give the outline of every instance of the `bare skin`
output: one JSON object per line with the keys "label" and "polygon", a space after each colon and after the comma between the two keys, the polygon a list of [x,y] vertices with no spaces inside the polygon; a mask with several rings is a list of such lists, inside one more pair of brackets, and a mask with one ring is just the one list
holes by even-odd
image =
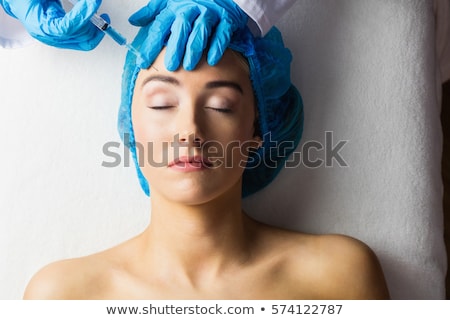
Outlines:
{"label": "bare skin", "polygon": [[[147,246],[153,246],[146,243],[147,231],[132,240],[104,252],[81,258],[57,262],[44,268],[32,279],[25,292],[24,299],[283,299],[385,299],[389,298],[382,272],[375,256],[369,248],[357,240],[339,235],[318,236],[295,233],[264,226],[244,218],[246,227],[254,230],[247,236],[253,245],[244,244],[249,248],[241,252],[241,260],[234,253],[232,261],[228,255],[220,255],[219,249],[199,252],[187,244],[183,254],[193,253],[193,258],[182,261],[175,251],[158,254],[154,252],[148,252]],[[164,255],[167,260],[160,261]],[[179,261],[178,265],[170,261]]]}
{"label": "bare skin", "polygon": [[[157,168],[146,165],[142,171],[151,185],[151,222],[143,233],[111,249],[89,256],[56,262],[45,267],[32,278],[24,294],[24,299],[388,299],[389,295],[381,268],[374,253],[362,242],[343,235],[313,235],[283,230],[262,224],[250,218],[242,211],[241,200],[242,176],[243,168],[206,168],[185,172],[166,167]],[[257,147],[261,138],[254,136],[254,102],[250,80],[242,64],[236,63],[236,56],[228,52],[214,69],[203,62],[196,71],[188,72],[181,70],[171,74],[164,68],[162,52],[152,68],[141,72],[137,80],[133,103],[133,125],[137,141],[172,141],[176,135],[197,151],[196,143],[212,140],[225,144],[230,141],[249,141]],[[237,84],[242,90],[220,85],[217,81]],[[189,133],[195,133],[201,142],[188,140]],[[245,149],[235,154],[237,163],[245,154]],[[155,75],[175,78],[165,79],[148,80]],[[222,112],[214,109],[228,107],[232,111]]]}

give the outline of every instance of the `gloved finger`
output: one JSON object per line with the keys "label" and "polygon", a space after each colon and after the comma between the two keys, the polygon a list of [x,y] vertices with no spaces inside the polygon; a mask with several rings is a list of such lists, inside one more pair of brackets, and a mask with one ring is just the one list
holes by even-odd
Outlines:
{"label": "gloved finger", "polygon": [[93,49],[100,43],[103,38],[105,34],[93,25],[86,27],[83,32],[72,36],[58,37],[52,37],[47,35],[35,34],[34,37],[38,40],[48,45],[61,48],[67,49],[71,49],[84,51],[88,51]]}
{"label": "gloved finger", "polygon": [[89,27],[92,31],[86,34],[84,41],[79,36],[76,38],[76,42],[79,42],[74,44],[74,49],[85,51],[89,51],[92,50],[97,47],[100,42],[101,42],[105,35],[105,33],[99,30],[96,27],[92,26],[93,27]]}
{"label": "gloved finger", "polygon": [[203,51],[207,46],[212,31],[220,19],[219,16],[210,10],[204,10],[195,22],[193,29],[189,37],[186,47],[186,52],[184,56],[183,66],[185,70],[193,70],[197,65],[203,55]]}
{"label": "gloved finger", "polygon": [[108,14],[104,13],[100,15],[109,25],[111,22],[111,20]]}
{"label": "gloved finger", "polygon": [[[105,33],[97,28],[93,24],[89,24],[84,30],[84,32],[80,34],[78,33],[74,35],[75,42],[74,49],[85,51],[90,51],[97,47],[104,37]],[[110,17],[106,14],[102,14],[100,15],[106,22],[110,23],[111,21]]]}
{"label": "gloved finger", "polygon": [[7,14],[15,18],[19,19],[22,23],[26,21],[29,16],[37,15],[31,11],[37,7],[42,7],[42,3],[35,3],[38,1],[30,0],[21,0],[23,1],[15,0],[0,0],[0,4],[3,8]]}
{"label": "gloved finger", "polygon": [[152,24],[149,29],[147,38],[142,44],[139,50],[141,54],[142,61],[138,61],[139,67],[143,69],[147,69],[153,62],[159,54],[165,42],[167,37],[170,32],[170,28],[175,18],[174,14],[169,10],[165,9],[156,18]]}
{"label": "gloved finger", "polygon": [[214,66],[219,62],[223,55],[230,42],[231,37],[234,31],[231,23],[227,19],[223,19],[219,24],[216,29],[213,35],[210,43],[210,47],[208,52],[207,61],[209,65]]}
{"label": "gloved finger", "polygon": [[89,20],[97,11],[102,1],[100,0],[79,0],[69,12],[65,13],[57,1],[48,7],[46,13],[47,19],[47,23],[42,25],[42,32],[56,36],[61,36],[73,34],[86,27],[90,23]]}
{"label": "gloved finger", "polygon": [[129,21],[132,25],[137,26],[145,26],[155,19],[156,16],[165,8],[167,4],[167,0],[150,0],[148,4],[140,9],[129,17]]}
{"label": "gloved finger", "polygon": [[84,42],[80,42],[79,49],[79,50],[88,51],[92,50],[97,47],[104,37],[105,35],[105,33],[100,31],[101,30],[95,30],[95,33],[93,37],[89,38]]}
{"label": "gloved finger", "polygon": [[179,66],[184,55],[185,47],[192,29],[192,26],[195,20],[199,16],[200,12],[197,6],[191,6],[176,14],[176,18],[171,27],[171,34],[167,43],[167,49],[165,57],[165,65],[168,71],[175,71]]}
{"label": "gloved finger", "polygon": [[[104,37],[105,33],[92,25],[92,26],[88,28],[93,31],[87,34],[86,39],[85,41],[80,41],[78,50],[88,51],[92,50],[97,47]],[[106,22],[110,23],[111,21],[110,17],[106,14],[102,14],[100,15]]]}
{"label": "gloved finger", "polygon": [[0,6],[3,7],[4,11],[9,15],[15,18],[18,18],[12,11],[10,7],[10,5],[7,1],[3,0],[0,0]]}

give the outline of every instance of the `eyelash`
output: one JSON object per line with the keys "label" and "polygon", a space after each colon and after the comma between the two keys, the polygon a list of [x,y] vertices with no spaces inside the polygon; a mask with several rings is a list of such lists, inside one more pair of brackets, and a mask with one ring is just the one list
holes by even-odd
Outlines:
{"label": "eyelash", "polygon": [[[228,108],[216,108],[207,106],[204,108],[208,109],[221,113],[228,114],[232,113],[232,110]],[[158,110],[167,110],[173,108],[172,106],[148,106],[149,109]]]}
{"label": "eyelash", "polygon": [[155,110],[166,110],[174,107],[170,106],[148,106],[148,108]]}
{"label": "eyelash", "polygon": [[208,107],[209,106],[205,107],[205,108],[213,110],[220,113],[228,114],[232,113],[232,110],[228,108],[220,108]]}

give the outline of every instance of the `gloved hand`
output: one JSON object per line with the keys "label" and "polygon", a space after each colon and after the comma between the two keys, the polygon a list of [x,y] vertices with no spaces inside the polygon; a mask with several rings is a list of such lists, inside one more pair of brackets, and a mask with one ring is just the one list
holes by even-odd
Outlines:
{"label": "gloved hand", "polygon": [[148,68],[159,54],[169,35],[165,60],[165,67],[172,72],[178,68],[184,56],[183,66],[187,71],[195,68],[202,56],[209,41],[209,48],[207,60],[210,65],[215,65],[219,61],[227,47],[234,31],[246,25],[248,17],[233,0],[151,0],[149,4],[132,15],[129,20],[131,24],[142,27],[150,25],[147,39],[143,44],[140,50],[144,59],[139,67]]}
{"label": "gloved hand", "polygon": [[98,9],[102,0],[80,0],[73,8],[70,12],[66,13],[58,0],[0,0],[0,4],[8,14],[20,20],[31,36],[44,43],[55,47],[82,50],[86,51],[91,50],[99,44],[105,34],[88,21]]}

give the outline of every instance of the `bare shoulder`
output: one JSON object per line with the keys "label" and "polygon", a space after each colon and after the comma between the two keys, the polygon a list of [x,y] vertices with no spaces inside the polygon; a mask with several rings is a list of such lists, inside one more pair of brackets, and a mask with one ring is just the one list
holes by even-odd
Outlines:
{"label": "bare shoulder", "polygon": [[25,290],[23,299],[50,300],[65,300],[88,299],[102,299],[109,290],[114,273],[117,268],[114,262],[109,259],[108,251],[95,254],[83,257],[58,261],[45,266],[34,275],[29,282]]}
{"label": "bare shoulder", "polygon": [[389,295],[381,266],[374,252],[364,243],[354,238],[342,235],[316,235],[285,231],[276,231],[276,247],[283,248],[283,259],[285,263],[285,272],[293,286],[290,290],[296,298],[317,299],[388,299]]}
{"label": "bare shoulder", "polygon": [[342,235],[310,235],[306,241],[306,250],[310,256],[310,261],[311,272],[316,275],[315,279],[317,288],[317,294],[320,299],[388,299],[389,295],[381,266],[375,253],[364,243],[354,238]]}
{"label": "bare shoulder", "polygon": [[32,277],[25,290],[24,299],[36,299],[40,300],[45,299],[74,299],[76,298],[79,285],[78,281],[83,278],[82,274],[85,272],[81,271],[83,264],[79,259],[72,259],[70,260],[65,260],[52,263],[46,266],[40,270]]}

